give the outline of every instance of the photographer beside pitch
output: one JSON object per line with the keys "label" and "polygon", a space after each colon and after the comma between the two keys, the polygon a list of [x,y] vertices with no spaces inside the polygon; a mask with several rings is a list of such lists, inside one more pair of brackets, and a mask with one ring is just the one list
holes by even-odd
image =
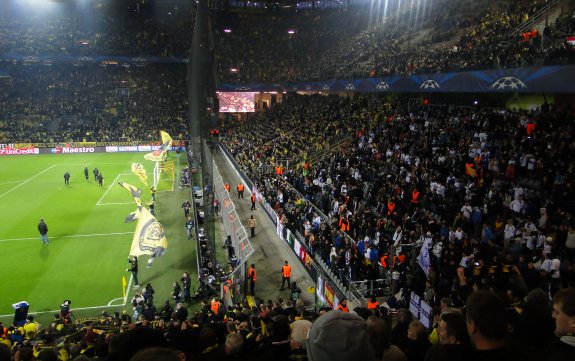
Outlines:
{"label": "photographer beside pitch", "polygon": [[130,263],[128,269],[127,267],[126,272],[130,272],[132,273],[132,277],[135,285],[134,288],[139,288],[138,275],[138,260],[137,256],[134,256],[131,260],[129,257],[128,262]]}

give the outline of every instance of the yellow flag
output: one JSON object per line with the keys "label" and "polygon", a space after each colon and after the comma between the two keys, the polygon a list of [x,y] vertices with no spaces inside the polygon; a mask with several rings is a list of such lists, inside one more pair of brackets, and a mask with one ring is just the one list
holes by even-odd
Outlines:
{"label": "yellow flag", "polygon": [[129,184],[121,182],[118,182],[119,185],[129,190],[133,197],[138,207],[138,212],[142,207],[140,196],[142,192],[141,190]]}
{"label": "yellow flag", "polygon": [[125,188],[130,191],[138,207],[136,211],[131,213],[126,219],[126,223],[133,220],[137,219],[138,221],[134,234],[130,252],[130,256],[151,255],[157,257],[161,256],[167,248],[168,244],[163,226],[157,220],[149,211],[148,209],[142,206],[140,198],[141,191],[128,183],[118,182],[120,186]]}
{"label": "yellow flag", "polygon": [[162,131],[160,132],[162,140],[162,145],[168,143],[168,145],[171,145],[172,141],[172,137],[166,132],[164,131]]}
{"label": "yellow flag", "polygon": [[170,135],[166,132],[162,131],[159,133],[161,133],[162,143],[159,149],[153,152],[149,153],[144,156],[144,159],[151,161],[160,161],[165,160],[166,156],[167,156],[167,152],[170,148],[172,144],[172,139]]}
{"label": "yellow flag", "polygon": [[147,179],[147,174],[145,170],[143,165],[139,163],[132,163],[131,168],[132,172],[147,186],[148,186]]}
{"label": "yellow flag", "polygon": [[130,256],[151,255],[159,256],[167,249],[168,245],[164,228],[150,212],[146,208],[142,207],[142,208],[134,234],[130,252]]}

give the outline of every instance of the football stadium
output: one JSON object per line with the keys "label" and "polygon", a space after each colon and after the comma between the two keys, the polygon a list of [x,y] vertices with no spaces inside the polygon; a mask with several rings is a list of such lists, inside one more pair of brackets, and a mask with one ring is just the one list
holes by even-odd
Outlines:
{"label": "football stadium", "polygon": [[171,0],[0,0],[0,273],[0,360],[180,360],[375,360],[575,360],[575,158],[575,2],[571,0],[321,0],[317,1]]}

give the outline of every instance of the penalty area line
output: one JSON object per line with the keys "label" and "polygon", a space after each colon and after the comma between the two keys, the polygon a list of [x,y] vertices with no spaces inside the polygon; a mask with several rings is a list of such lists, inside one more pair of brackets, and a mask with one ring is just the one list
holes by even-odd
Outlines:
{"label": "penalty area line", "polygon": [[111,189],[113,185],[115,185],[118,179],[121,175],[122,174],[118,174],[114,180],[108,187],[104,194],[101,197],[96,204],[97,206],[102,204],[101,203],[101,202],[104,198],[109,192]]}
{"label": "penalty area line", "polygon": [[44,170],[31,177],[14,187],[2,194],[0,194],[0,198],[1,198],[7,194],[8,194],[24,185],[48,171],[55,167],[57,165],[53,165]]}

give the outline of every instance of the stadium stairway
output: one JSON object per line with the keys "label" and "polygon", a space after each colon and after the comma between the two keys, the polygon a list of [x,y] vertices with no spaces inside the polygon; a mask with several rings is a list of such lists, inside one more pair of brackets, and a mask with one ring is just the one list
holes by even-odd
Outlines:
{"label": "stadium stairway", "polygon": [[[236,185],[241,181],[239,174],[228,160],[224,152],[220,151],[212,156],[224,181],[231,185],[231,195],[238,213],[242,220],[242,224],[249,230],[246,223],[252,214],[256,220],[255,237],[250,240],[255,251],[247,263],[256,265],[257,277],[255,288],[255,300],[256,304],[261,298],[266,304],[268,300],[276,301],[280,298],[287,301],[290,297],[289,289],[280,290],[282,278],[280,269],[286,259],[292,267],[291,282],[295,281],[302,291],[300,298],[304,301],[306,309],[313,308],[315,300],[314,294],[307,291],[310,287],[315,288],[315,284],[311,279],[304,267],[287,243],[278,237],[275,226],[260,205],[256,205],[256,211],[250,211],[251,204],[250,199],[250,190],[246,188],[243,199],[237,199]],[[225,236],[216,241],[216,247],[222,247]]]}

